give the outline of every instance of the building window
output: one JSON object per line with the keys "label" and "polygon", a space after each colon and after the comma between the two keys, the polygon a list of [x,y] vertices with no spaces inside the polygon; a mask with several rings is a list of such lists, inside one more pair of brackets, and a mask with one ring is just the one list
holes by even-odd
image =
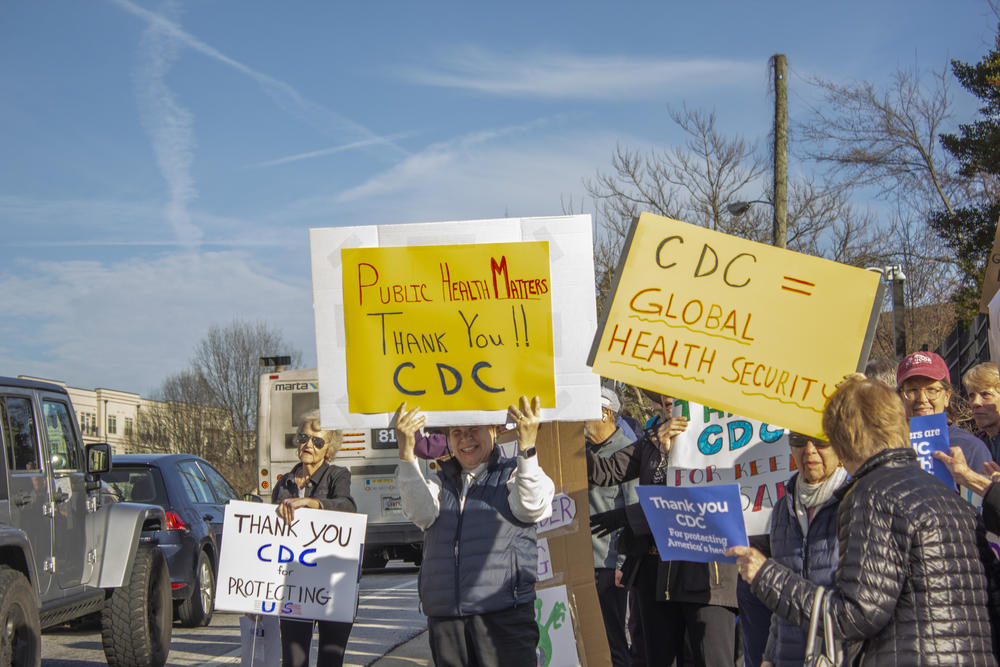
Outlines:
{"label": "building window", "polygon": [[80,412],[80,423],[81,433],[85,436],[97,436],[96,416],[94,413],[84,412]]}
{"label": "building window", "polygon": [[124,417],[124,436],[131,436],[133,433],[133,419],[129,417]]}
{"label": "building window", "polygon": [[108,416],[108,420],[107,429],[108,434],[116,434],[117,432],[116,416],[112,415]]}

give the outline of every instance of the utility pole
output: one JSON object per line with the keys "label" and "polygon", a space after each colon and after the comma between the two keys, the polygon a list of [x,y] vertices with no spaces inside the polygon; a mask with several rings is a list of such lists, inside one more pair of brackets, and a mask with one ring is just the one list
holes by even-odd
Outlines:
{"label": "utility pole", "polygon": [[788,141],[787,120],[787,93],[786,58],[784,54],[775,54],[772,58],[774,71],[775,107],[773,160],[774,164],[773,179],[773,228],[772,245],[779,247],[786,248],[787,226],[787,145]]}

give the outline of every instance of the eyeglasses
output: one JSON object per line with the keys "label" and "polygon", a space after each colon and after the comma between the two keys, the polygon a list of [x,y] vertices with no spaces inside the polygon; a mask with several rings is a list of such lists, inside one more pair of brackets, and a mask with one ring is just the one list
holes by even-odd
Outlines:
{"label": "eyeglasses", "polygon": [[938,386],[928,386],[930,387],[901,389],[899,393],[908,400],[913,401],[918,400],[922,394],[930,401],[935,401],[946,391],[944,387]]}
{"label": "eyeglasses", "polygon": [[826,441],[796,433],[789,433],[789,444],[791,447],[800,448],[806,447],[808,443],[812,443],[815,448],[822,449],[830,447],[830,443]]}
{"label": "eyeglasses", "polygon": [[316,436],[310,436],[305,433],[297,433],[295,436],[295,441],[297,445],[301,446],[311,441],[313,445],[316,449],[321,449],[326,446],[326,442],[322,437]]}

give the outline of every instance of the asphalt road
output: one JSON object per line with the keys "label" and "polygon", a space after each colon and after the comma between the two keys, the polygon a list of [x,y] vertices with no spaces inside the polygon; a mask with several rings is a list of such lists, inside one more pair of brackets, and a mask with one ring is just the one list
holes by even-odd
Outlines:
{"label": "asphalt road", "polygon": [[[362,575],[359,610],[347,649],[346,664],[367,666],[396,646],[410,639],[426,628],[425,617],[419,612],[416,585],[416,568],[391,563],[384,571],[366,572]],[[216,612],[209,627],[190,629],[174,626],[168,664],[173,666],[240,664],[239,614]],[[102,647],[99,629],[79,630],[59,628],[42,633],[43,667],[90,667],[106,664]],[[315,660],[315,642],[312,655]]]}

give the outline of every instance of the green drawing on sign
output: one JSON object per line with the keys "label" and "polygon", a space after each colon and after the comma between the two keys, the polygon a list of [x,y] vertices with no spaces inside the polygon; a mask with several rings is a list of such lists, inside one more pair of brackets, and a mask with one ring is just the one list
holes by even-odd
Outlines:
{"label": "green drawing on sign", "polygon": [[543,609],[543,601],[537,597],[534,602],[536,613],[536,622],[539,628],[539,641],[536,651],[538,667],[548,667],[552,659],[552,643],[549,633],[550,629],[557,629],[561,628],[566,617],[566,604],[557,601],[553,606],[546,623],[542,625]]}

